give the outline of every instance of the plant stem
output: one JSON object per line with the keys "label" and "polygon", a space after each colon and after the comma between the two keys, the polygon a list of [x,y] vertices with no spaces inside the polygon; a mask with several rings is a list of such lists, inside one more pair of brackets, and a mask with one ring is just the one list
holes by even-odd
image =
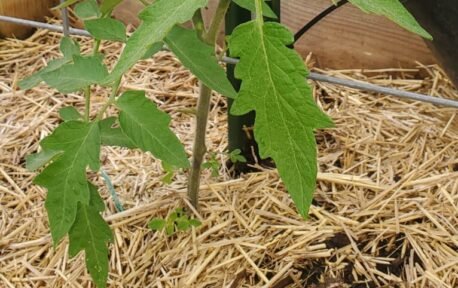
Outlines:
{"label": "plant stem", "polygon": [[198,207],[198,195],[200,184],[200,180],[201,168],[206,151],[205,139],[206,137],[206,130],[207,126],[209,109],[211,97],[211,89],[200,83],[200,92],[197,106],[196,123],[195,135],[193,147],[193,153],[192,162],[188,185],[188,195],[191,201],[192,205],[196,208]]}
{"label": "plant stem", "polygon": [[[192,204],[197,210],[198,206],[198,196],[200,185],[200,179],[203,160],[206,152],[206,147],[205,143],[209,109],[210,107],[212,90],[200,82],[200,88],[196,114],[196,120],[195,137],[193,146],[193,150],[191,168],[188,184],[188,196]],[[209,29],[209,33],[206,33],[201,12],[200,10],[194,14],[193,21],[194,26],[198,33],[199,37],[209,44],[213,46],[215,45],[217,34],[222,22],[222,21],[231,1],[229,0],[220,0],[212,22]]]}
{"label": "plant stem", "polygon": [[90,96],[91,98],[90,86],[87,86],[84,91],[85,101],[85,109],[84,118],[86,122],[89,122],[90,114],[90,107],[91,101]]}
{"label": "plant stem", "polygon": [[100,110],[97,115],[96,120],[101,120],[104,114],[110,105],[112,105],[115,101],[115,100],[119,86],[121,81],[121,76],[119,79],[115,81],[112,87],[111,95],[110,96],[106,103],[104,104]]}
{"label": "plant stem", "polygon": [[225,15],[231,3],[231,0],[220,0],[216,11],[213,17],[212,23],[205,37],[206,42],[212,45],[214,45],[218,35],[219,30],[220,32],[220,27],[225,17]]}

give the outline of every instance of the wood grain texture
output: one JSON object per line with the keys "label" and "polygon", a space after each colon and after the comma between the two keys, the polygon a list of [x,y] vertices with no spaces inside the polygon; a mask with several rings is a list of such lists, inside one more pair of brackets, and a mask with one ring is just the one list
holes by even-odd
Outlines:
{"label": "wood grain texture", "polygon": [[[43,21],[45,16],[49,15],[49,10],[53,5],[57,3],[56,0],[0,0],[0,15],[4,15],[26,19],[38,21]],[[0,38],[9,37],[14,37],[22,39],[28,36],[33,32],[33,28],[27,27],[20,25],[16,25],[4,22],[0,22]]]}
{"label": "wood grain texture", "polygon": [[[436,62],[432,54],[423,40],[418,36],[406,31],[383,17],[367,14],[349,4],[347,4],[327,17],[309,31],[296,43],[295,47],[304,58],[311,52],[319,67],[336,69],[359,68],[367,68],[371,69],[393,67],[401,67],[408,68],[416,66],[415,60],[425,64],[431,64]],[[331,0],[283,0],[282,5],[282,21],[294,33],[315,16],[331,5]],[[136,14],[141,8],[137,0],[125,0],[115,13],[116,17],[127,23],[137,25]],[[208,7],[204,12],[204,18],[208,24],[217,5],[217,0],[210,0]],[[220,44],[225,38],[220,34]]]}
{"label": "wood grain texture", "polygon": [[[411,67],[416,65],[415,60],[428,65],[435,62],[434,58],[423,40],[418,36],[406,31],[383,17],[367,14],[352,5],[348,4],[335,11],[307,32],[295,45],[296,49],[304,56],[310,52],[312,52],[317,62],[318,66],[337,69],[352,68],[375,68],[398,67]],[[287,0],[282,2],[282,22],[295,32],[315,16],[330,5],[330,0]]]}

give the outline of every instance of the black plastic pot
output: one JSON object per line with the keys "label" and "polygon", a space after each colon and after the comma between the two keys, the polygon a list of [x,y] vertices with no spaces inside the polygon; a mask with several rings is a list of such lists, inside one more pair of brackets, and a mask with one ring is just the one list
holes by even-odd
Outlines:
{"label": "black plastic pot", "polygon": [[426,41],[438,60],[440,65],[442,66],[456,87],[458,88],[458,0],[405,0],[404,4],[419,22],[433,37],[433,41],[426,40]]}

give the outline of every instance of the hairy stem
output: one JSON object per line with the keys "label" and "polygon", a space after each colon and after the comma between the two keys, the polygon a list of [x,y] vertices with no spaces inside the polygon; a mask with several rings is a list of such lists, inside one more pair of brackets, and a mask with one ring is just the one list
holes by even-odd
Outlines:
{"label": "hairy stem", "polygon": [[90,107],[91,101],[90,96],[91,98],[90,86],[87,86],[84,91],[85,101],[85,107],[84,120],[87,122],[89,122],[90,116]]}
{"label": "hairy stem", "polygon": [[[188,196],[193,206],[197,209],[198,207],[198,196],[200,185],[200,180],[202,165],[206,151],[205,141],[209,110],[211,101],[212,90],[200,82],[200,92],[197,107],[196,118],[195,137],[193,146],[193,150],[191,168],[188,185]],[[199,9],[193,17],[193,23],[195,28],[198,32],[199,37],[209,44],[213,46],[215,45],[217,34],[222,22],[222,21],[231,1],[229,0],[220,0],[212,22],[207,33],[206,33],[201,12]]]}

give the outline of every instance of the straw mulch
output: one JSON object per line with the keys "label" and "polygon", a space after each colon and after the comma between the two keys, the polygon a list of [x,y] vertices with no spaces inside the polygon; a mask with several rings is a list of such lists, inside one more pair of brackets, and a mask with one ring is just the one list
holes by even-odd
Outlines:
{"label": "straw mulch", "polygon": [[[177,207],[190,207],[185,199],[186,174],[180,171],[169,186],[160,182],[164,173],[159,162],[148,154],[116,148],[103,148],[103,168],[110,176],[125,208],[125,212],[117,213],[100,174],[92,173],[89,177],[98,185],[108,207],[104,215],[113,229],[115,242],[111,245],[109,287],[453,287],[458,287],[458,123],[457,110],[319,83],[312,83],[317,101],[335,120],[336,128],[318,132],[320,173],[316,195],[309,219],[305,221],[299,217],[275,170],[268,170],[231,179],[226,167],[221,167],[219,178],[211,177],[209,170],[203,174],[200,209],[196,215],[204,224],[199,228],[169,236],[162,232],[151,232],[146,225],[152,217],[164,217]],[[66,240],[53,249],[44,204],[46,190],[32,184],[35,174],[24,170],[24,157],[37,150],[39,141],[59,123],[57,111],[63,106],[74,105],[81,109],[84,101],[80,94],[62,95],[43,84],[27,92],[17,89],[18,80],[42,67],[48,59],[58,57],[59,34],[41,31],[26,41],[7,40],[0,43],[0,287],[94,287],[85,269],[83,254],[69,260]],[[123,89],[145,89],[149,97],[173,117],[172,127],[191,153],[193,113],[197,97],[197,81],[170,53],[161,52],[153,59],[142,61],[124,78]],[[458,100],[458,93],[438,67],[421,67],[412,70],[391,69],[376,71],[329,71],[325,73]],[[226,160],[226,105],[223,97],[215,94],[211,109],[207,146],[223,164]],[[121,44],[103,43],[108,63],[120,54]],[[95,106],[100,107],[109,92],[99,88],[93,91]],[[85,40],[83,50],[90,51],[92,43]]]}

